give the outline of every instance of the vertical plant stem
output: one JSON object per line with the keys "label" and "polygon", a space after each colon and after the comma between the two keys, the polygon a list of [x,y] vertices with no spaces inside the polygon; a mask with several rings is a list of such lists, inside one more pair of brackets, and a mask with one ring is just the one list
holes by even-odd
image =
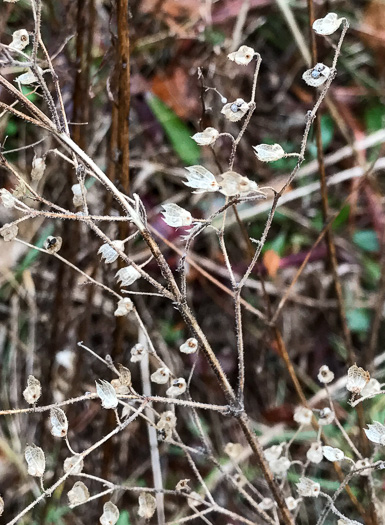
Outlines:
{"label": "vertical plant stem", "polygon": [[[338,312],[342,329],[348,360],[349,366],[352,366],[356,360],[352,342],[351,333],[347,321],[346,312],[341,282],[338,273],[338,263],[332,227],[326,230],[325,236],[328,248],[329,265],[332,273],[335,290],[338,306]],[[328,192],[326,180],[326,173],[324,159],[322,137],[321,122],[320,115],[317,114],[315,120],[315,127],[317,151],[317,156],[319,171],[321,191],[321,204],[323,220],[323,224],[326,225],[328,221],[329,210],[328,199]],[[317,64],[317,55],[316,36],[312,28],[313,23],[315,19],[313,0],[307,0],[310,31],[312,59],[313,64]],[[363,410],[357,410],[357,416],[363,453],[367,456],[368,450],[368,443],[363,429],[365,425],[365,420]],[[371,522],[376,525],[378,522],[373,506],[370,510],[371,518]],[[340,53],[342,38],[340,38],[338,46],[336,50],[335,57]],[[344,25],[341,37],[346,33],[347,28],[347,24]],[[334,58],[332,67],[335,68],[336,64],[336,58]],[[317,95],[315,95],[315,102],[317,99]]]}
{"label": "vertical plant stem", "polygon": [[125,192],[129,193],[129,122],[130,100],[130,51],[129,28],[129,4],[127,0],[117,0],[118,47],[117,74],[118,72],[118,144],[119,166],[120,173],[119,178]]}
{"label": "vertical plant stem", "polygon": [[381,263],[380,261],[381,275],[378,290],[373,320],[370,332],[370,336],[367,353],[366,354],[366,364],[372,373],[374,370],[374,361],[377,345],[379,333],[382,317],[383,307],[385,300],[385,226],[383,229],[381,243]]}
{"label": "vertical plant stem", "polygon": [[244,412],[239,419],[239,424],[249,444],[258,460],[259,467],[260,467],[277,504],[280,512],[283,523],[294,525],[294,521],[293,517],[288,509],[281,490],[278,483],[274,477],[265,459],[262,447],[259,442],[255,434],[250,427],[250,422],[246,414]]}
{"label": "vertical plant stem", "polygon": [[[157,432],[154,425],[147,423],[147,427],[149,439],[151,463],[153,475],[154,487],[156,490],[157,515],[158,525],[163,525],[165,522],[164,503],[163,484],[160,461],[160,457],[158,445]],[[143,395],[149,397],[151,396],[150,370],[149,367],[149,356],[147,351],[144,359],[141,360],[140,365],[141,375],[143,390]],[[140,328],[138,339],[141,344],[148,348],[148,341],[146,335]],[[153,423],[155,421],[153,409],[146,409],[145,413],[148,419]]]}

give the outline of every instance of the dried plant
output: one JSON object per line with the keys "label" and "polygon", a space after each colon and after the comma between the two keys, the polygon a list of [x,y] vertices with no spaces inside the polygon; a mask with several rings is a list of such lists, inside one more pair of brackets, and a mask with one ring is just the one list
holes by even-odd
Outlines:
{"label": "dried plant", "polygon": [[[10,45],[1,44],[0,85],[12,102],[0,102],[3,116],[9,114],[41,130],[42,144],[54,144],[33,158],[29,177],[10,160],[5,146],[0,153],[0,163],[15,181],[13,189],[1,189],[2,206],[14,211],[17,218],[0,228],[4,242],[19,243],[58,261],[114,301],[111,316],[135,326],[137,341],[131,348],[129,361],[119,362],[79,342],[78,349],[104,365],[103,377],[89,377],[89,391],[83,395],[40,403],[52,397],[42,374],[31,364],[24,392],[16,398],[33,406],[26,408],[11,407],[0,411],[1,417],[10,420],[26,414],[38,414],[42,425],[49,423],[52,438],[39,440],[40,432],[36,431],[35,444],[23,443],[28,476],[40,478],[40,488],[29,479],[33,498],[8,521],[8,525],[27,520],[34,508],[64,486],[70,508],[99,504],[100,524],[119,524],[120,498],[126,492],[134,494],[137,501],[134,516],[163,523],[183,523],[197,519],[211,524],[210,516],[233,523],[262,523],[291,525],[301,522],[301,509],[318,518],[317,525],[323,525],[332,513],[339,524],[356,524],[359,516],[367,523],[378,524],[385,505],[378,498],[379,487],[375,472],[385,467],[376,450],[385,444],[385,426],[376,420],[361,429],[375,446],[371,454],[362,440],[359,447],[341,424],[332,393],[334,374],[323,364],[317,376],[323,388],[325,406],[318,408],[307,401],[277,326],[277,317],[287,299],[289,290],[269,318],[254,307],[253,313],[275,332],[282,357],[301,403],[293,416],[298,428],[291,439],[272,446],[268,438],[257,436],[255,425],[245,407],[245,353],[242,292],[259,261],[281,199],[304,163],[311,129],[335,77],[343,43],[349,25],[347,19],[330,13],[312,24],[316,34],[339,37],[330,41],[333,55],[327,65],[317,62],[301,76],[316,92],[315,104],[303,117],[303,136],[297,152],[285,152],[281,144],[258,144],[250,151],[260,164],[291,158],[296,164],[279,190],[259,184],[234,170],[238,149],[257,107],[256,89],[263,57],[246,44],[227,55],[232,67],[255,67],[249,101],[239,97],[229,103],[220,95],[223,107],[215,110],[239,128],[236,135],[207,126],[191,138],[200,146],[216,149],[221,139],[230,140],[227,169],[214,173],[203,165],[186,166],[184,185],[202,199],[216,198],[205,218],[194,218],[193,213],[175,202],[161,203],[164,223],[173,228],[182,228],[182,251],[176,272],[168,260],[148,217],[150,212],[140,196],[113,182],[100,167],[99,159],[87,153],[72,136],[60,85],[61,81],[43,41],[41,31],[42,1],[31,0],[34,28],[32,34],[22,28],[14,32]],[[210,230],[215,232],[230,284],[234,307],[234,329],[238,371],[236,385],[231,382],[189,300],[188,269],[193,244]],[[119,480],[95,474],[101,448],[119,435],[126,436],[142,420],[147,427],[154,486],[144,487],[129,473],[121,471]],[[249,203],[266,200],[271,191],[273,196],[264,228],[258,240],[245,235],[252,252],[250,262],[240,276],[235,270],[226,242],[228,212]],[[69,242],[64,225],[61,236],[48,234],[42,247],[27,242],[18,231],[24,221],[78,223],[85,243],[95,234],[101,243],[95,257],[95,267],[104,271],[90,273],[60,254],[63,243]],[[184,362],[183,370],[153,337],[149,313],[143,305],[154,295],[177,310],[189,336],[173,352]],[[67,209],[43,197],[41,186],[51,154],[61,158],[76,177],[76,184],[70,184],[74,209]],[[78,438],[72,409],[83,404],[95,406],[99,403],[106,412],[111,430],[85,447]],[[363,369],[352,362],[343,383],[351,394],[352,408],[383,393],[382,386]],[[195,368],[203,355],[218,384],[217,404],[201,402],[196,394],[192,395]],[[212,445],[198,413],[209,410],[227,433],[230,427],[241,443],[226,441],[222,451],[228,459],[225,465]],[[161,457],[172,446],[186,459],[191,479],[178,479],[175,488],[165,488]],[[341,478],[331,496],[312,478],[312,467],[323,462]],[[236,494],[237,502],[215,496],[215,486],[202,473],[202,459],[211,465],[230,494]],[[370,493],[372,509],[366,510],[348,486],[352,479],[363,479]],[[304,458],[299,456],[294,437],[305,429],[315,429]],[[99,199],[113,198],[114,212],[99,214],[93,194]],[[181,438],[181,430],[188,414],[196,434],[191,443]],[[252,457],[258,468],[258,486],[248,479],[247,462]],[[63,466],[55,465],[51,455],[60,447],[69,450]],[[329,443],[327,427],[336,427],[340,436],[338,448]],[[339,510],[342,493],[351,500],[351,516]],[[146,259],[143,264],[132,256],[134,243],[140,244]],[[3,69],[14,70],[27,69],[11,82]],[[133,378],[141,374],[141,391],[134,387]],[[32,102],[23,85],[39,96]],[[0,501],[0,513],[8,506],[5,495]],[[320,235],[325,235],[332,222],[327,222]]]}

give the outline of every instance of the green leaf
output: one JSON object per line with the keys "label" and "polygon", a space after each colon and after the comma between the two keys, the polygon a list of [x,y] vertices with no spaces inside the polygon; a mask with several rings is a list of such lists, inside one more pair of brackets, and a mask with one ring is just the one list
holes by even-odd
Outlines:
{"label": "green leaf", "polygon": [[10,137],[16,135],[18,130],[18,126],[16,122],[13,118],[10,118],[6,126],[5,135]]}
{"label": "green leaf", "polygon": [[346,315],[349,328],[353,332],[368,332],[371,322],[370,314],[369,310],[361,308],[357,308],[359,309],[351,310],[347,311]]}
{"label": "green leaf", "polygon": [[263,250],[263,252],[266,252],[267,250],[271,250],[275,251],[281,258],[283,256],[286,245],[286,233],[282,233],[279,235],[274,239],[265,243]]}
{"label": "green leaf", "polygon": [[117,525],[131,525],[129,514],[126,510],[122,510],[121,512],[120,510],[120,515],[118,520]]}
{"label": "green leaf", "polygon": [[51,506],[49,506],[46,517],[45,522],[46,525],[61,525],[65,523],[60,517],[64,516],[70,512],[71,512],[71,509],[67,507],[61,506],[57,507]]}
{"label": "green leaf", "polygon": [[26,98],[32,102],[34,102],[37,100],[37,96],[36,93],[32,92],[30,91],[32,91],[30,86],[22,86],[22,92],[26,97]]}
{"label": "green leaf", "polygon": [[379,263],[370,259],[367,257],[363,257],[363,260],[362,260],[365,272],[365,276],[367,279],[369,284],[373,286],[376,285],[380,278],[381,274],[381,267]]}
{"label": "green leaf", "polygon": [[339,228],[341,226],[348,220],[350,212],[350,205],[345,205],[341,210],[340,212],[334,221],[332,226],[334,230],[335,229]]}
{"label": "green leaf", "polygon": [[335,127],[334,126],[334,122],[330,115],[323,115],[321,118],[321,133],[323,148],[324,150],[328,148],[332,141],[334,134]]}
{"label": "green leaf", "polygon": [[379,252],[379,243],[378,239],[377,234],[374,230],[361,230],[354,233],[353,238],[353,242],[360,248],[364,251],[369,252]]}
{"label": "green leaf", "polygon": [[167,343],[171,345],[175,345],[181,339],[183,335],[183,331],[175,326],[171,321],[165,320],[160,320],[160,329],[162,336]]}
{"label": "green leaf", "polygon": [[364,115],[367,131],[370,133],[372,133],[383,128],[385,123],[385,105],[378,103],[373,105],[369,106]]}
{"label": "green leaf", "polygon": [[204,38],[207,43],[209,43],[214,46],[220,45],[224,43],[226,37],[225,33],[219,30],[210,28],[206,28],[204,32]]}
{"label": "green leaf", "polygon": [[198,163],[200,156],[200,148],[191,138],[192,133],[182,120],[162,101],[154,95],[150,95],[147,99],[149,105],[156,118],[163,128],[175,152],[184,164],[191,165]]}

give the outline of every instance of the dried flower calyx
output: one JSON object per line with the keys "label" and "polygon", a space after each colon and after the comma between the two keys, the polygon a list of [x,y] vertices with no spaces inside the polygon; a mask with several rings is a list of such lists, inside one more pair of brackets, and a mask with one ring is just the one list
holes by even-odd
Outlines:
{"label": "dried flower calyx", "polygon": [[158,384],[166,384],[168,381],[170,377],[170,371],[167,367],[162,367],[158,369],[151,375],[151,381]]}
{"label": "dried flower calyx", "polygon": [[368,439],[374,443],[379,444],[383,446],[385,446],[385,426],[379,422],[375,421],[371,424],[368,424],[368,429],[364,429],[365,432]]}
{"label": "dried flower calyx", "polygon": [[361,391],[361,394],[363,397],[375,395],[381,391],[381,386],[378,380],[372,377]]}
{"label": "dried flower calyx", "polygon": [[303,497],[318,497],[320,492],[320,484],[315,482],[308,478],[304,477],[302,477],[296,485],[297,489],[299,495]]}
{"label": "dried flower calyx", "polygon": [[370,467],[371,465],[371,463],[369,459],[368,458],[364,458],[364,459],[359,460],[355,463],[355,467],[356,469],[360,469],[359,475],[364,476],[368,476],[370,473],[370,468],[364,468],[366,467]]}
{"label": "dried flower calyx", "polygon": [[263,162],[271,162],[279,160],[285,156],[285,152],[282,147],[278,144],[272,144],[274,145],[266,144],[260,144],[256,146],[253,146],[254,151],[258,159]]}
{"label": "dried flower calyx", "polygon": [[178,491],[191,493],[191,489],[189,486],[190,479],[181,479],[176,485],[175,490]]}
{"label": "dried flower calyx", "polygon": [[99,520],[99,522],[103,525],[114,525],[118,522],[120,514],[118,507],[110,501],[104,504],[103,509],[103,513]]}
{"label": "dried flower calyx", "polygon": [[161,439],[168,439],[172,437],[173,430],[176,428],[176,424],[177,420],[175,414],[171,411],[167,411],[162,413],[156,427],[158,431],[158,437]]}
{"label": "dried flower calyx", "polygon": [[257,183],[244,176],[243,176],[236,172],[232,170],[225,172],[219,176],[220,192],[224,195],[228,197],[238,195],[245,196],[251,194],[257,193],[260,195],[264,195],[259,191]]}
{"label": "dried flower calyx", "polygon": [[342,18],[338,18],[338,14],[332,12],[327,14],[324,18],[322,18],[315,20],[312,27],[315,32],[320,35],[325,35],[325,36],[333,34],[340,26],[344,19]]}
{"label": "dried flower calyx", "polygon": [[42,157],[37,157],[35,156],[32,162],[31,180],[36,181],[40,181],[43,176],[46,166],[45,159]]}
{"label": "dried flower calyx", "polygon": [[57,407],[53,407],[50,412],[51,434],[56,437],[66,437],[68,430],[68,421],[66,415],[63,410]]}
{"label": "dried flower calyx", "polygon": [[[27,72],[22,74],[17,77],[16,76],[15,82],[17,82],[23,85],[29,85],[35,83],[39,81],[38,77],[33,73],[31,69],[30,68]],[[43,71],[38,65],[37,68],[40,74],[43,75]]]}
{"label": "dried flower calyx", "polygon": [[1,237],[2,235],[4,241],[8,242],[13,240],[18,234],[18,227],[16,224],[12,223],[6,223],[1,229]]}
{"label": "dried flower calyx", "polygon": [[90,497],[89,491],[86,485],[82,481],[77,481],[73,486],[73,488],[69,491],[67,495],[71,506],[79,505],[86,502]]}
{"label": "dried flower calyx", "polygon": [[228,55],[228,59],[235,62],[236,64],[241,65],[248,65],[252,60],[255,55],[256,54],[254,49],[245,45],[242,45],[238,50],[229,54]]}
{"label": "dried flower calyx", "polygon": [[104,380],[100,380],[100,382],[96,382],[96,390],[99,397],[101,399],[103,408],[109,409],[113,409],[117,407],[118,403],[116,392],[113,386],[109,382]]}
{"label": "dried flower calyx", "polygon": [[335,416],[334,412],[328,407],[326,407],[319,411],[319,419],[318,421],[319,425],[324,426],[329,424],[333,422]]}
{"label": "dried flower calyx", "polygon": [[310,448],[307,452],[306,455],[308,460],[313,463],[317,464],[321,462],[323,458],[323,451],[322,446],[320,442],[315,442],[313,443],[312,443]]}
{"label": "dried flower calyx", "polygon": [[327,365],[324,365],[320,367],[319,373],[317,376],[318,379],[321,383],[326,384],[330,383],[334,378],[334,374],[329,368]]}
{"label": "dried flower calyx", "polygon": [[118,253],[114,248],[116,248],[121,251],[125,250],[124,249],[124,242],[122,241],[116,240],[118,241],[112,241],[112,247],[110,244],[106,243],[102,245],[99,249],[97,253],[102,255],[102,259],[105,259],[105,262],[109,264],[115,262],[118,258],[119,254]]}
{"label": "dried flower calyx", "polygon": [[141,343],[137,343],[130,351],[131,355],[130,361],[133,362],[138,362],[142,360],[146,353],[146,349],[145,348]]}
{"label": "dried flower calyx", "polygon": [[323,446],[322,449],[324,457],[328,460],[334,462],[343,460],[345,456],[342,450],[338,449],[339,448],[334,448],[330,446]]}
{"label": "dried flower calyx", "polygon": [[192,218],[191,213],[186,210],[178,205],[174,203],[170,203],[162,205],[164,211],[162,211],[163,216],[163,220],[171,227],[179,227],[190,226],[192,223]]}
{"label": "dried flower calyx", "polygon": [[249,109],[249,105],[243,99],[239,98],[232,102],[228,103],[223,106],[221,113],[225,115],[226,118],[232,122],[236,122],[240,120],[245,116]]}
{"label": "dried flower calyx", "polygon": [[198,341],[194,338],[188,338],[179,348],[180,352],[183,353],[187,354],[191,354],[196,352],[198,348]]}
{"label": "dried flower calyx", "polygon": [[45,467],[45,456],[43,450],[39,447],[34,444],[26,447],[25,452],[25,458],[28,465],[28,474],[32,476],[38,477],[42,477],[44,475]]}
{"label": "dried flower calyx", "polygon": [[[78,183],[79,184],[74,184],[71,188],[73,195],[73,202],[74,206],[79,207],[83,205],[83,199],[82,188],[80,184]],[[87,192],[87,190],[83,184],[83,188],[84,196],[85,196]]]}
{"label": "dried flower calyx", "polygon": [[9,49],[10,48],[14,50],[22,51],[25,47],[29,45],[29,35],[28,31],[24,29],[20,29],[20,30],[15,31],[12,36],[12,41],[9,45]]}
{"label": "dried flower calyx", "polygon": [[186,168],[189,173],[186,176],[187,181],[183,182],[187,186],[193,188],[197,191],[193,192],[197,194],[201,193],[219,191],[219,185],[214,176],[211,172],[202,166],[198,165],[194,165]]}
{"label": "dried flower calyx", "polygon": [[14,197],[9,191],[4,188],[3,188],[1,189],[0,190],[0,194],[2,203],[5,208],[12,208],[14,207],[16,202]]}
{"label": "dried flower calyx", "polygon": [[48,252],[52,254],[56,253],[61,249],[62,243],[62,238],[58,236],[56,237],[52,236],[48,236],[45,241],[44,243],[44,247]]}
{"label": "dried flower calyx", "polygon": [[31,374],[28,378],[27,382],[27,386],[25,390],[23,392],[23,396],[26,401],[30,404],[34,404],[37,402],[41,395],[41,384],[39,380],[37,379],[32,375]]}
{"label": "dried flower calyx", "polygon": [[370,381],[370,376],[369,372],[358,366],[355,364],[348,369],[348,377],[346,386],[347,390],[351,392],[355,395],[361,394],[361,392],[366,385]]}
{"label": "dried flower calyx", "polygon": [[134,310],[134,305],[131,299],[127,298],[123,298],[119,300],[117,308],[114,312],[114,316],[120,317],[125,316],[129,313]]}
{"label": "dried flower calyx", "polygon": [[215,128],[209,127],[205,129],[201,132],[199,132],[193,135],[192,138],[198,145],[203,146],[210,145],[214,144],[217,139],[219,135],[219,133]]}
{"label": "dried flower calyx", "polygon": [[262,510],[269,510],[273,509],[275,505],[273,500],[271,498],[265,497],[264,497],[258,505],[258,507]]}
{"label": "dried flower calyx", "polygon": [[79,456],[71,456],[73,457],[66,458],[64,462],[64,472],[66,473],[70,471],[74,475],[79,474],[82,472],[84,465],[83,459]]}
{"label": "dried flower calyx", "polygon": [[230,442],[228,443],[227,443],[224,449],[224,451],[231,459],[235,460],[240,458],[245,449],[244,448],[240,443],[234,443]]}
{"label": "dried flower calyx", "polygon": [[187,387],[186,382],[184,378],[178,378],[174,380],[173,381],[171,385],[166,392],[166,395],[172,397],[176,397],[181,395],[185,392]]}
{"label": "dried flower calyx", "polygon": [[300,406],[296,408],[294,413],[293,420],[302,425],[307,425],[311,424],[313,414],[311,410],[305,407]]}
{"label": "dried flower calyx", "polygon": [[330,75],[330,68],[325,65],[326,64],[321,63],[317,63],[313,68],[308,70],[303,73],[302,77],[305,82],[310,86],[314,87],[318,87],[322,85],[327,79]]}
{"label": "dried flower calyx", "polygon": [[120,383],[128,387],[131,386],[131,373],[129,369],[121,364],[122,363],[118,363],[119,379]]}
{"label": "dried flower calyx", "polygon": [[122,286],[129,286],[132,284],[141,277],[141,276],[140,272],[130,265],[126,267],[122,268],[116,273],[115,277],[116,277],[118,282]]}
{"label": "dried flower calyx", "polygon": [[150,494],[146,492],[142,492],[139,496],[139,508],[138,512],[139,516],[140,516],[146,519],[150,519],[154,514],[156,509],[156,499]]}

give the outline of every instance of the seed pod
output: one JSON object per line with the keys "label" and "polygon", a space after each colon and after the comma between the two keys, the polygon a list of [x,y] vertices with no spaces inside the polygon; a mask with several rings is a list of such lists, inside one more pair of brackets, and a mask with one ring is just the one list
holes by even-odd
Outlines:
{"label": "seed pod", "polygon": [[284,157],[285,153],[282,147],[278,144],[272,144],[274,145],[266,144],[260,144],[253,147],[255,153],[258,159],[263,162],[271,162],[276,161]]}
{"label": "seed pod", "polygon": [[114,312],[114,316],[120,317],[128,315],[134,308],[134,305],[131,299],[127,298],[123,298],[119,300],[117,309]]}
{"label": "seed pod", "polygon": [[6,242],[12,241],[18,234],[18,227],[16,224],[10,223],[11,224],[6,223],[1,229],[1,235]]}
{"label": "seed pod", "polygon": [[68,421],[66,415],[63,410],[57,407],[53,407],[50,412],[50,419],[52,427],[51,432],[52,435],[58,437],[64,437],[67,435],[68,427]]}
{"label": "seed pod", "polygon": [[168,381],[170,377],[170,371],[167,367],[162,367],[158,369],[151,375],[151,381],[158,384],[166,384]]}
{"label": "seed pod", "polygon": [[176,397],[181,395],[185,392],[187,387],[186,382],[184,378],[178,378],[173,381],[171,386],[170,386],[166,392],[166,395],[172,397]]}
{"label": "seed pod", "polygon": [[73,506],[81,504],[86,502],[90,497],[89,491],[86,485],[83,482],[79,481],[74,484],[72,489],[67,493],[70,505]]}
{"label": "seed pod", "polygon": [[302,78],[308,85],[314,87],[318,87],[325,83],[325,82],[330,75],[330,68],[321,63],[317,63],[313,68],[308,70],[303,73]]}
{"label": "seed pod", "polygon": [[133,362],[138,362],[142,360],[145,355],[146,351],[143,345],[139,343],[138,343],[130,350],[131,356],[130,361]]}
{"label": "seed pod", "polygon": [[162,211],[163,219],[169,226],[174,227],[179,227],[190,226],[192,223],[192,218],[191,213],[186,210],[178,205],[174,203],[170,203],[162,205],[164,211]]}
{"label": "seed pod", "polygon": [[256,54],[254,49],[245,45],[242,45],[238,50],[229,54],[228,55],[228,59],[235,62],[236,64],[245,66],[249,64],[252,60],[255,55]]}
{"label": "seed pod", "polygon": [[53,254],[58,252],[61,248],[62,244],[62,238],[58,236],[59,237],[48,236],[44,243],[44,247],[48,252]]}
{"label": "seed pod", "polygon": [[180,352],[187,354],[191,354],[196,352],[198,348],[198,341],[194,338],[190,338],[184,342],[180,347]]}
{"label": "seed pod", "polygon": [[369,372],[358,366],[355,364],[348,369],[348,377],[346,386],[347,390],[351,392],[356,395],[360,394],[362,390],[370,380],[370,376]]}
{"label": "seed pod", "polygon": [[335,13],[329,13],[323,18],[318,19],[313,22],[313,29],[317,34],[327,36],[325,35],[330,35],[334,33],[340,26],[344,18],[338,18],[338,15]]}
{"label": "seed pod", "polygon": [[23,391],[23,395],[28,404],[34,404],[37,402],[41,395],[41,384],[39,380],[37,379],[32,375],[31,374],[28,378],[27,383],[27,388]]}
{"label": "seed pod", "polygon": [[200,132],[199,132],[193,135],[192,138],[198,145],[203,146],[210,145],[214,144],[217,139],[219,135],[219,133],[215,128],[209,127]]}
{"label": "seed pod", "polygon": [[300,482],[296,484],[297,490],[299,495],[303,497],[318,497],[318,496],[320,492],[320,484],[315,482],[310,479],[305,477],[301,477],[299,481]]}
{"label": "seed pod", "polygon": [[116,394],[116,392],[112,385],[107,381],[101,379],[100,382],[96,382],[96,387],[97,393],[102,402],[102,407],[108,409],[112,409],[116,408],[118,404],[118,400]]}
{"label": "seed pod", "polygon": [[111,502],[106,502],[103,507],[103,513],[99,520],[99,522],[103,525],[115,525],[119,519],[119,514],[120,516],[119,510],[117,506]]}
{"label": "seed pod", "polygon": [[[107,243],[104,243],[99,249],[97,253],[100,254],[107,264],[115,262],[118,259],[119,255],[115,249]],[[120,250],[124,250],[124,242],[122,241],[113,241],[112,244],[115,247]]]}
{"label": "seed pod", "polygon": [[187,181],[184,182],[185,185],[191,188],[195,188],[194,193],[199,194],[207,192],[213,192],[219,190],[219,185],[214,176],[211,172],[202,166],[198,165],[194,165],[186,168],[188,172],[186,176]]}
{"label": "seed pod", "polygon": [[241,120],[245,116],[249,109],[249,106],[243,99],[239,98],[232,102],[228,103],[224,105],[221,111],[229,121],[234,122]]}
{"label": "seed pod", "polygon": [[322,447],[324,457],[328,460],[334,462],[343,460],[345,456],[343,452],[343,451],[338,448],[334,448],[330,446],[323,446],[323,449]]}
{"label": "seed pod", "polygon": [[25,29],[22,29],[15,31],[12,36],[12,41],[9,45],[10,48],[14,50],[22,51],[29,43],[29,35],[27,30]]}
{"label": "seed pod", "polygon": [[46,166],[44,158],[35,156],[32,162],[31,180],[35,181],[40,181],[43,176]]}
{"label": "seed pod", "polygon": [[39,447],[34,444],[26,447],[25,452],[25,458],[27,462],[28,466],[28,474],[32,476],[38,477],[42,477],[44,473],[45,469],[45,456],[43,450]]}
{"label": "seed pod", "polygon": [[235,460],[239,458],[244,450],[245,450],[243,446],[239,443],[234,443],[231,442],[227,443],[224,449],[224,451],[231,459]]}
{"label": "seed pod", "polygon": [[[76,475],[81,473],[83,469],[84,465],[83,459],[80,458],[80,456],[71,456],[73,457],[66,458],[64,462],[64,472],[66,473],[70,471],[71,469],[71,475]],[[75,468],[72,467],[76,464],[77,464]]]}
{"label": "seed pod", "polygon": [[132,284],[141,277],[140,271],[136,270],[133,266],[129,266],[127,267],[121,268],[116,274],[117,281],[121,283],[121,286],[129,286]]}
{"label": "seed pod", "polygon": [[139,508],[138,512],[139,516],[146,518],[144,519],[149,519],[154,515],[156,508],[156,499],[150,494],[146,492],[142,492],[139,496]]}

